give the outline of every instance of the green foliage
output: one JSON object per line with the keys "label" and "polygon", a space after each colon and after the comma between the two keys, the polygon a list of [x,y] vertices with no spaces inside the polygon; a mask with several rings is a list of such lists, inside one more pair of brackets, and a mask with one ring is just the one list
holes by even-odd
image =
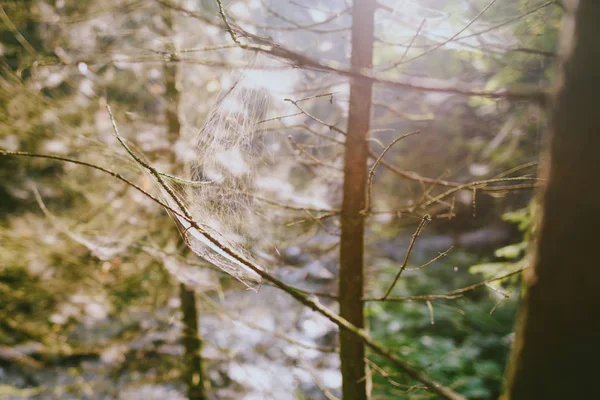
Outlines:
{"label": "green foliage", "polygon": [[[512,324],[517,305],[514,299],[505,301],[494,309],[498,299],[493,296],[480,297],[475,295],[455,301],[445,300],[432,302],[434,324],[431,324],[431,318],[427,305],[423,302],[407,302],[388,304],[371,308],[373,316],[370,320],[370,328],[376,338],[395,350],[404,359],[415,365],[423,366],[429,375],[441,382],[453,382],[453,388],[470,399],[489,399],[499,396],[506,357],[511,342]],[[379,366],[391,374],[394,382],[404,386],[396,387],[374,370],[374,394],[383,398],[408,398],[412,399],[429,398],[428,392],[413,386],[413,381],[405,376],[394,371],[385,360],[374,355],[370,357]],[[411,285],[414,290],[420,290],[418,286]]]}
{"label": "green foliage", "polygon": [[[453,388],[470,399],[488,399],[498,397],[502,389],[502,379],[513,334],[513,320],[518,306],[518,275],[505,280],[492,282],[455,300],[431,300],[431,308],[423,301],[387,303],[373,303],[369,304],[370,328],[374,335],[408,361],[416,365],[425,366],[425,371],[440,382],[454,382]],[[534,225],[536,204],[532,202],[528,207],[504,213],[501,219],[517,226],[523,235],[523,241],[496,249],[494,255],[498,260],[472,264],[481,257],[455,250],[425,271],[425,275],[407,275],[398,284],[394,292],[399,296],[448,292],[458,287],[465,287],[476,277],[476,282],[501,276],[526,266],[525,254]],[[412,399],[429,398],[429,394],[416,386],[412,386],[412,380],[394,372],[385,361],[374,355],[370,358],[390,374],[393,384],[380,373],[374,369],[374,394],[383,398],[407,398]],[[383,261],[378,263],[391,275],[381,277],[380,282],[390,282],[398,268],[397,264]],[[454,265],[470,265],[467,269],[455,271]]]}
{"label": "green foliage", "polygon": [[494,251],[494,256],[499,259],[505,261],[500,261],[481,263],[469,267],[469,272],[473,274],[480,274],[487,279],[504,274],[509,273],[527,266],[528,260],[526,256],[526,252],[528,248],[530,239],[535,227],[534,223],[535,219],[534,214],[537,207],[535,201],[532,201],[528,207],[505,213],[501,216],[503,220],[516,225],[523,234],[523,240],[517,243],[505,246]]}

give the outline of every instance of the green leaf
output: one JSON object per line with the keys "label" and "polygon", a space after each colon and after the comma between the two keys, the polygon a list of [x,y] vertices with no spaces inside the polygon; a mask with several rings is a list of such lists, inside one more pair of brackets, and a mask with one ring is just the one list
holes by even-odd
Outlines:
{"label": "green leaf", "polygon": [[505,221],[517,224],[520,231],[524,231],[529,228],[533,220],[532,211],[529,207],[524,208],[510,212],[504,213],[501,218]]}
{"label": "green leaf", "polygon": [[490,263],[485,263],[477,264],[472,266],[468,268],[469,273],[474,274],[480,273],[486,276],[495,276],[514,265],[513,263],[505,262],[492,262]]}
{"label": "green leaf", "polygon": [[496,257],[510,259],[516,259],[520,257],[527,247],[527,242],[522,242],[520,243],[514,244],[506,246],[495,251],[494,254]]}

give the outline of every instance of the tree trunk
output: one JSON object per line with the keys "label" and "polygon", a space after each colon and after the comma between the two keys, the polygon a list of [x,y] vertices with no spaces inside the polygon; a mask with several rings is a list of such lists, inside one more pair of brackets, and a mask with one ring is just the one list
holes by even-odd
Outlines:
{"label": "tree trunk", "polygon": [[201,354],[202,342],[199,335],[198,324],[198,316],[195,295],[195,293],[187,288],[181,282],[180,287],[181,308],[183,315],[182,319],[184,328],[183,338],[185,353],[184,357],[185,367],[185,379],[188,389],[188,400],[202,400],[206,399],[204,391],[204,375],[202,369],[202,363]]}
{"label": "tree trunk", "polygon": [[600,229],[600,118],[598,98],[600,92],[600,2],[596,0],[579,0],[579,5],[571,5],[563,23],[561,50],[567,58],[562,70],[561,83],[554,100],[551,114],[553,135],[550,152],[549,178],[543,200],[543,215],[533,268],[528,277],[528,292],[519,315],[516,339],[507,375],[507,390],[504,398],[513,400],[548,399],[600,399],[600,385],[597,380],[600,358],[600,269],[597,246]]}
{"label": "tree trunk", "polygon": [[[184,360],[184,377],[188,390],[188,400],[206,400],[204,387],[205,380],[202,368],[201,350],[202,344],[199,334],[199,321],[195,293],[182,283],[179,287],[183,326]],[[169,142],[174,146],[180,135],[181,125],[178,113],[181,95],[176,85],[177,81],[177,63],[166,63],[163,68],[165,79],[167,105],[166,118],[168,131],[167,133]],[[171,10],[163,9],[164,17],[167,27],[167,35],[173,34],[173,27]],[[180,172],[184,169],[176,165],[176,159],[173,155],[172,160],[174,174]],[[187,246],[183,247],[187,250]]]}
{"label": "tree trunk", "polygon": [[[206,397],[204,391],[204,375],[202,369],[201,350],[202,342],[199,336],[199,322],[195,294],[192,290],[188,289],[184,284],[180,284],[180,297],[183,327],[183,339],[185,352],[184,359],[184,377],[188,390],[188,400],[204,400]],[[169,102],[167,110],[168,138],[173,145],[178,138],[180,130],[180,122],[178,116],[178,107],[180,95],[176,87],[176,65],[173,64],[169,65],[165,65],[166,89],[166,95]],[[174,171],[181,170],[181,168],[174,168]],[[187,245],[184,247],[187,252]]]}
{"label": "tree trunk", "polygon": [[[364,250],[364,216],[362,212],[365,206],[368,150],[368,135],[370,120],[372,84],[364,80],[355,79],[351,81],[349,111],[345,155],[343,198],[341,221],[340,267],[339,274],[339,293],[340,315],[359,328],[364,328],[363,302],[364,276],[363,254]],[[340,333],[340,353],[343,384],[343,399],[348,400],[363,400],[368,398],[365,373],[365,348],[363,342],[357,337],[343,330]],[[355,0],[353,7],[352,44],[351,67],[356,72],[372,67],[374,25],[374,15],[376,2],[372,0]]]}

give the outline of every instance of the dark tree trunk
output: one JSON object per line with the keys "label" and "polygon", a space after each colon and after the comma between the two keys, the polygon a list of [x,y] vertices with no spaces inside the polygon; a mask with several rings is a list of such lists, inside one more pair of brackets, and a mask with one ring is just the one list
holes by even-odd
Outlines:
{"label": "dark tree trunk", "polygon": [[600,230],[600,111],[598,98],[600,94],[600,0],[580,0],[576,10],[570,7],[563,23],[561,50],[566,59],[551,111],[553,136],[551,146],[549,177],[543,200],[543,213],[533,268],[528,275],[528,292],[519,316],[516,341],[508,371],[506,399],[518,400],[545,399],[600,399],[600,382],[596,382],[600,368],[600,262],[597,249]]}
{"label": "dark tree trunk", "polygon": [[184,284],[180,284],[180,292],[181,308],[183,315],[182,321],[184,329],[183,336],[183,340],[185,351],[184,359],[185,365],[185,370],[184,374],[186,383],[188,388],[188,400],[202,400],[206,399],[204,391],[204,375],[202,369],[202,363],[201,354],[202,342],[199,335],[198,324],[198,316],[195,296],[194,292],[186,288]]}
{"label": "dark tree trunk", "polygon": [[[364,276],[363,254],[364,250],[364,216],[362,212],[365,206],[368,150],[368,135],[370,120],[372,85],[369,81],[355,79],[351,82],[349,111],[345,155],[343,198],[341,221],[342,232],[341,239],[339,281],[339,299],[341,316],[359,328],[364,328],[363,302]],[[368,398],[365,373],[365,345],[357,336],[343,330],[340,333],[340,353],[343,384],[343,399],[348,400],[363,400]],[[352,44],[351,67],[356,72],[371,67],[373,52],[374,16],[376,2],[372,0],[355,0],[353,7]]]}

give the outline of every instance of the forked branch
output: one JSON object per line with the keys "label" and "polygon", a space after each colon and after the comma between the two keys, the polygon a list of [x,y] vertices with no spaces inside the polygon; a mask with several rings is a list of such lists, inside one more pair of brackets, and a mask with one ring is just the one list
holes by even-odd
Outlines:
{"label": "forked branch", "polygon": [[382,301],[386,300],[396,284],[402,273],[406,269],[409,258],[416,241],[425,225],[431,220],[429,215],[425,215],[422,219],[413,235],[405,256],[404,260],[394,279],[392,283],[384,295],[381,299]]}

